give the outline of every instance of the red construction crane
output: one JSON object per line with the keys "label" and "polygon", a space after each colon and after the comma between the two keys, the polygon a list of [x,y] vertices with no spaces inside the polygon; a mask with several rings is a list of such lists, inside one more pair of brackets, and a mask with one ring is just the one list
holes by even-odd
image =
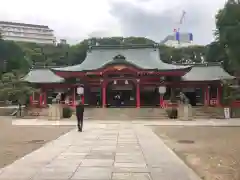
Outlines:
{"label": "red construction crane", "polygon": [[180,31],[180,27],[183,23],[184,18],[186,14],[186,11],[183,10],[179,23],[179,24],[177,28],[178,29],[174,29],[174,32],[179,32]]}

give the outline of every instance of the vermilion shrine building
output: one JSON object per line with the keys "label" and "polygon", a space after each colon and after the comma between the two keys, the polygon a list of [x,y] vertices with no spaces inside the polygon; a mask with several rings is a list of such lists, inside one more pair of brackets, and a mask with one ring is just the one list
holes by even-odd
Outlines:
{"label": "vermilion shrine building", "polygon": [[[72,66],[58,68],[44,69],[32,69],[24,78],[25,81],[37,85],[41,90],[40,96],[35,95],[31,101],[43,106],[52,102],[52,98],[56,96],[56,93],[62,92],[62,101],[74,106],[77,101],[80,97],[86,106],[94,107],[98,106],[103,107],[113,107],[117,106],[132,107],[145,107],[164,106],[170,97],[171,89],[175,89],[175,94],[177,98],[180,91],[184,92],[189,99],[192,105],[221,106],[222,88],[221,79],[233,79],[234,77],[228,74],[219,64],[211,65],[207,64],[197,65],[177,65],[164,63],[161,58],[158,46],[154,45],[127,45],[122,46],[93,46],[89,48],[86,58],[81,64]],[[84,94],[80,96],[76,92],[76,88],[80,86],[84,88]],[[167,90],[163,97],[159,93],[159,87],[165,86]]]}

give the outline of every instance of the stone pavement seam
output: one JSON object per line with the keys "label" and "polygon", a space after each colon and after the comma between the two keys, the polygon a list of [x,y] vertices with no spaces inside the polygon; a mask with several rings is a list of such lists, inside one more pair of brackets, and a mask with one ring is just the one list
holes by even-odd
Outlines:
{"label": "stone pavement seam", "polygon": [[[141,151],[143,155],[145,163],[146,163],[147,169],[149,169],[149,165],[147,161],[146,157],[141,144],[137,135],[136,129],[134,127],[133,130],[135,134],[137,141],[141,148]],[[153,178],[150,172],[149,175],[151,179],[152,180]]]}
{"label": "stone pavement seam", "polygon": [[[119,142],[119,129],[117,135],[116,150]],[[114,165],[116,161],[116,153],[115,151],[114,157],[113,161],[114,159],[113,165],[114,167]],[[111,175],[111,179],[113,179],[113,178],[114,173],[112,169]],[[113,169],[113,167],[111,168]]]}

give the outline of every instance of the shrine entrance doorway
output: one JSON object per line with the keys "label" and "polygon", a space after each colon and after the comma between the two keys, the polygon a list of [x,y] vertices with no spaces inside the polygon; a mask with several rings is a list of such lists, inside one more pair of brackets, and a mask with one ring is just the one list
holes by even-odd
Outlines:
{"label": "shrine entrance doorway", "polygon": [[130,80],[114,80],[107,85],[106,94],[106,101],[107,107],[136,107],[136,86],[134,82]]}

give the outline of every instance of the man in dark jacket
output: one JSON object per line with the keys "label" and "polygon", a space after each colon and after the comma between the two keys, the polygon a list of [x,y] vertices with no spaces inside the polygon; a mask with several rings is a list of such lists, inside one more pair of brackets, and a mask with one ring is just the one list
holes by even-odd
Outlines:
{"label": "man in dark jacket", "polygon": [[83,120],[84,108],[84,104],[83,106],[82,102],[79,102],[76,107],[76,111],[77,121],[78,131],[82,132],[83,126]]}

